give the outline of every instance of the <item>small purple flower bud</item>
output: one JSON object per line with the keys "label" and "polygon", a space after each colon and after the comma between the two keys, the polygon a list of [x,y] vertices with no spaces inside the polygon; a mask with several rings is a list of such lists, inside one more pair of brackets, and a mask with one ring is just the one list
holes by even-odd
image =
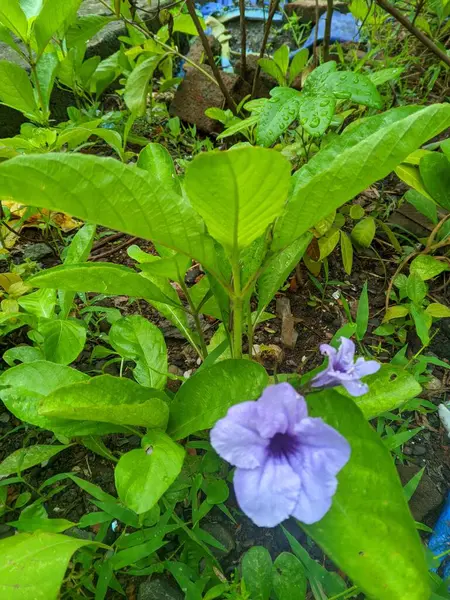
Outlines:
{"label": "small purple flower bud", "polygon": [[366,360],[361,357],[354,361],[355,347],[353,341],[344,337],[340,337],[341,344],[338,350],[327,344],[321,344],[320,349],[321,353],[328,356],[328,363],[327,367],[312,379],[312,387],[333,387],[341,385],[353,396],[360,396],[368,392],[368,386],[360,380],[363,377],[375,373],[380,369],[381,365],[377,361],[371,360]]}
{"label": "small purple flower bud", "polygon": [[291,515],[307,524],[319,521],[331,507],[333,496],[337,488],[337,474],[350,459],[350,445],[344,437],[321,419],[308,417],[306,400],[287,382],[267,387],[259,400],[240,403],[230,408],[226,416],[218,421],[211,431],[211,444],[219,455],[237,468],[234,475],[235,492],[240,508],[260,527],[274,527]]}

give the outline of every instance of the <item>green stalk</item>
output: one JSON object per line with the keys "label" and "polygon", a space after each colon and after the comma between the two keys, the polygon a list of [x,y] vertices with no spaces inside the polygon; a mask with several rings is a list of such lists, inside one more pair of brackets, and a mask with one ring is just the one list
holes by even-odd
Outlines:
{"label": "green stalk", "polygon": [[208,356],[208,352],[201,325],[198,312],[191,298],[187,286],[180,275],[179,282],[180,286],[185,296],[189,306],[190,310],[190,314],[193,316],[196,329],[199,336],[200,342],[200,350],[196,347],[197,352],[199,352],[200,356],[203,360]]}
{"label": "green stalk", "polygon": [[233,352],[234,358],[242,358],[242,345],[243,323],[243,300],[241,288],[241,274],[238,260],[233,260],[232,263],[233,283],[234,287],[233,306]]}

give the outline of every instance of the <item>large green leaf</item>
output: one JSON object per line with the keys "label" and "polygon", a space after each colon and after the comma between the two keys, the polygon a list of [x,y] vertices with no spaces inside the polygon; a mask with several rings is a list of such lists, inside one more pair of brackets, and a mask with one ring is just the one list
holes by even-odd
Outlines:
{"label": "large green leaf", "polygon": [[114,17],[103,16],[101,15],[91,14],[89,15],[79,17],[74,24],[69,27],[66,33],[66,39],[67,47],[70,48],[77,46],[82,47],[84,43],[85,43],[92,38],[105,26],[109,23],[114,20]]}
{"label": "large green leaf", "polygon": [[327,78],[325,83],[328,89],[338,98],[350,98],[353,102],[375,108],[381,108],[383,103],[380,95],[374,83],[367,77],[360,73],[356,73],[349,71],[338,71],[330,74]]}
{"label": "large green leaf", "polygon": [[263,267],[262,272],[257,281],[258,301],[257,320],[278,291],[285,280],[304,254],[312,238],[312,234],[307,233],[297,240],[296,240],[281,252],[269,257]]}
{"label": "large green leaf", "polygon": [[430,593],[425,553],[407,504],[400,481],[389,451],[352,400],[332,391],[325,391],[308,397],[310,416],[321,417],[344,436],[351,445],[351,457],[349,462],[338,475],[338,486],[330,511],[317,524],[301,526],[323,549],[330,558],[371,598],[379,600],[426,600]]}
{"label": "large green leaf", "polygon": [[135,315],[122,318],[113,324],[109,333],[109,340],[114,349],[123,357],[135,361],[134,377],[141,386],[163,389],[166,383],[168,366],[167,361],[167,349],[164,337],[158,327],[139,315]]}
{"label": "large green leaf", "polygon": [[70,437],[81,435],[99,435],[124,431],[121,426],[92,422],[76,422],[65,419],[45,417],[39,413],[40,404],[45,397],[60,387],[70,384],[88,380],[89,378],[86,374],[66,366],[44,361],[34,361],[36,362],[22,364],[8,370],[0,376],[0,397],[9,411],[24,422]]}
{"label": "large green leaf", "polygon": [[300,94],[295,90],[283,87],[277,89],[284,93],[278,93],[265,103],[261,112],[257,128],[257,143],[266,147],[270,147],[298,116],[301,100]]}
{"label": "large green leaf", "polygon": [[146,170],[150,177],[150,181],[158,181],[163,185],[172,188],[175,193],[182,194],[180,182],[176,172],[173,160],[166,148],[160,144],[156,143],[150,143],[141,151],[138,158],[137,165],[140,169]]}
{"label": "large green leaf", "polygon": [[273,248],[284,248],[324,217],[368,187],[372,183],[386,176],[413,151],[426,141],[450,125],[450,104],[436,104],[419,110],[414,107],[403,107],[378,116],[369,118],[357,127],[353,127],[336,141],[317,153],[314,158],[294,175],[293,190],[284,215],[276,224]]}
{"label": "large green leaf", "polygon": [[[219,276],[213,240],[204,233],[204,224],[184,197],[174,193],[170,186],[152,178],[141,169],[124,164],[114,159],[78,154],[49,154],[43,155],[32,155],[19,157],[0,163],[0,176],[2,183],[0,194],[1,198],[68,213],[87,221],[159,243],[196,259],[211,272]],[[227,160],[224,153],[222,160]],[[27,178],[22,176],[27,171]]]}
{"label": "large green leaf", "polygon": [[286,552],[282,552],[276,559],[273,566],[273,586],[277,600],[292,600],[293,597],[297,600],[305,600],[306,595],[307,581],[305,570],[300,560],[293,554]]}
{"label": "large green leaf", "polygon": [[420,174],[427,191],[438,204],[448,210],[450,210],[450,161],[445,154],[434,152],[424,156],[421,160],[419,166]]}
{"label": "large green leaf", "polygon": [[68,445],[35,445],[24,448],[20,448],[5,458],[0,465],[0,477],[4,477],[12,474],[24,472],[23,471],[48,460],[60,452],[68,448]]}
{"label": "large green leaf", "polygon": [[246,360],[229,359],[215,364],[211,367],[203,369],[185,382],[177,393],[170,406],[170,416],[168,432],[174,439],[181,439],[195,432],[212,427],[218,419],[222,418],[232,405],[248,400],[254,400],[259,397],[268,383],[268,376],[264,368],[259,364]]}
{"label": "large green leaf", "polygon": [[130,451],[122,456],[115,469],[115,482],[119,497],[124,504],[139,514],[146,512],[154,506],[180,473],[184,458],[184,449],[162,432],[155,430],[148,433],[142,440],[143,448]]}
{"label": "large green leaf", "polygon": [[204,219],[211,235],[231,253],[236,252],[249,245],[264,233],[268,225],[280,215],[289,190],[289,163],[277,152],[261,148],[245,147],[224,152],[211,152],[198,155],[188,167],[185,182],[187,192],[192,205]]}
{"label": "large green leaf", "polygon": [[8,0],[5,2],[1,2],[0,7],[0,21],[18,37],[25,41],[27,39],[28,25],[27,19],[20,5],[19,0]]}
{"label": "large green leaf", "polygon": [[0,552],[2,559],[0,566],[0,595],[3,600],[56,600],[70,559],[74,552],[80,548],[93,542],[79,539],[59,534],[39,531],[31,534],[23,533],[4,539],[0,541]]}
{"label": "large green leaf", "polygon": [[242,562],[242,577],[245,583],[245,587],[248,591],[252,600],[269,600],[272,589],[272,560],[269,551],[264,546],[254,546],[247,551],[244,556]]}
{"label": "large green leaf", "polygon": [[353,399],[368,420],[380,415],[384,412],[391,411],[417,396],[421,391],[421,386],[412,375],[402,368],[396,367],[389,364],[381,365],[380,370],[375,374],[365,377],[364,381],[369,387],[369,392],[355,399],[347,393],[344,388],[340,388],[340,393],[348,397]]}
{"label": "large green leaf", "polygon": [[78,9],[81,4],[82,0],[64,0],[64,2],[58,2],[46,1],[42,9],[34,22],[34,33],[37,45],[38,55],[41,55],[49,42],[54,35],[58,34],[62,37],[74,19]]}
{"label": "large green leaf", "polygon": [[37,114],[37,108],[33,89],[28,74],[23,68],[16,64],[5,60],[0,60],[0,103],[22,112],[31,119],[35,119]]}
{"label": "large green leaf", "polygon": [[336,104],[336,100],[332,93],[324,89],[318,90],[313,93],[307,93],[306,91],[302,94],[299,115],[300,124],[310,135],[315,136],[323,135],[331,122],[335,111]]}
{"label": "large green leaf", "polygon": [[147,108],[147,99],[150,82],[154,72],[162,58],[162,55],[155,55],[141,62],[137,67],[133,69],[126,83],[124,94],[124,100],[129,110],[136,116],[143,116]]}
{"label": "large green leaf", "polygon": [[141,386],[128,379],[115,377],[108,375],[103,375],[93,378],[63,386],[56,389],[41,401],[39,414],[49,418],[56,417],[73,420],[85,420],[163,429],[167,426],[169,410],[166,401],[167,397],[163,392]]}
{"label": "large green leaf", "polygon": [[163,294],[157,286],[138,273],[127,267],[110,263],[87,263],[63,265],[42,271],[26,282],[33,286],[43,288],[57,288],[77,292],[96,292],[111,295],[124,295],[172,304],[172,300]]}
{"label": "large green leaf", "polygon": [[42,349],[45,360],[61,364],[68,365],[76,359],[83,349],[86,341],[86,328],[83,321],[72,319],[57,319],[47,321],[39,325],[38,331],[43,337]]}

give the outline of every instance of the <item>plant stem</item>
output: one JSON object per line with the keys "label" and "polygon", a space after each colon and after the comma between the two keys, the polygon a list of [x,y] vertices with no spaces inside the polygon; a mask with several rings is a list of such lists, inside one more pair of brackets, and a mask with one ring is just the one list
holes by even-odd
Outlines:
{"label": "plant stem", "polygon": [[215,78],[220,88],[228,106],[236,116],[237,111],[237,107],[226,86],[221,75],[220,71],[216,65],[210,44],[206,35],[204,32],[198,16],[196,12],[195,5],[193,0],[186,0],[186,4],[190,15],[195,25],[207,57]]}
{"label": "plant stem", "polygon": [[[272,0],[270,6],[268,18],[265,27],[264,35],[260,50],[259,59],[263,58],[264,56],[272,23],[274,16],[279,4],[279,0]],[[259,64],[257,64],[253,81],[251,97],[254,98],[255,96],[257,86],[259,79],[260,72],[260,68]]]}
{"label": "plant stem", "polygon": [[315,27],[314,31],[313,54],[313,63],[314,67],[318,67],[318,56],[317,47],[318,41],[319,19],[320,18],[319,11],[319,5],[318,0],[315,0]]}
{"label": "plant stem", "polygon": [[239,0],[240,18],[241,45],[241,75],[242,79],[246,80],[246,69],[247,71],[246,62],[246,32],[245,9],[245,0]]}
{"label": "plant stem", "polygon": [[254,332],[252,320],[251,301],[251,293],[248,298],[247,313],[247,330],[248,350],[248,354],[250,359],[254,358],[253,357],[253,334]]}
{"label": "plant stem", "polygon": [[243,300],[241,288],[241,274],[238,260],[236,259],[232,261],[232,267],[234,291],[233,302],[233,354],[234,358],[242,358],[242,345],[243,323]]}
{"label": "plant stem", "polygon": [[324,62],[327,62],[329,58],[329,52],[331,33],[331,27],[333,12],[333,0],[327,0],[327,8],[325,28],[324,34],[323,47],[323,58]]}
{"label": "plant stem", "polygon": [[208,352],[201,325],[198,312],[198,308],[196,308],[191,298],[187,287],[181,276],[180,276],[179,283],[181,288],[185,296],[189,306],[192,317],[193,317],[196,329],[199,336],[200,344],[200,349],[196,347],[196,351],[199,353],[200,357],[204,360],[208,354]]}

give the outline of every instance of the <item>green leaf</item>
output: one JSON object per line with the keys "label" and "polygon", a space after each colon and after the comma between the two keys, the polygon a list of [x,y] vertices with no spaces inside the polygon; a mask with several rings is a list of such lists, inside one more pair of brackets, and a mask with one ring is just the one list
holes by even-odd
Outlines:
{"label": "green leaf", "polygon": [[256,320],[257,321],[288,276],[302,257],[310,243],[312,238],[312,234],[308,233],[296,240],[283,251],[268,257],[262,269],[262,272],[257,281],[258,301],[258,306]]}
{"label": "green leaf", "polygon": [[[193,21],[191,16],[187,14],[179,14],[174,17],[173,24],[173,30],[174,32],[178,31],[190,35],[198,35],[197,29]],[[207,27],[202,17],[198,17],[203,30]]]}
{"label": "green leaf", "polygon": [[355,220],[358,220],[363,218],[365,214],[365,210],[364,209],[361,205],[357,204],[353,204],[350,208],[350,217]]}
{"label": "green leaf", "polygon": [[221,504],[227,501],[229,494],[229,488],[227,484],[224,480],[217,480],[205,480],[202,486],[202,488],[205,493],[207,497],[206,499],[209,504]]}
{"label": "green leaf", "polygon": [[75,422],[65,419],[45,417],[39,413],[40,404],[44,398],[60,387],[90,379],[86,374],[66,366],[44,361],[37,361],[32,363],[22,364],[5,371],[0,377],[0,397],[9,411],[24,422],[70,437],[81,435],[99,435],[121,431],[124,428],[113,425],[90,422]]}
{"label": "green leaf", "polygon": [[366,279],[358,303],[356,318],[356,336],[358,341],[362,341],[367,330],[369,317],[368,283]]}
{"label": "green leaf", "polygon": [[193,206],[204,219],[210,234],[230,252],[234,253],[249,245],[263,234],[268,226],[280,215],[289,190],[289,163],[277,152],[265,149],[252,147],[246,147],[224,152],[211,152],[198,155],[188,167],[185,180],[186,191]]}
{"label": "green leaf", "polygon": [[162,58],[160,54],[148,58],[135,67],[128,78],[125,86],[124,97],[125,102],[131,113],[137,116],[144,116],[147,108],[147,98],[149,89],[149,85],[154,72]]}
{"label": "green leaf", "polygon": [[383,103],[380,95],[374,83],[367,77],[362,74],[349,71],[338,71],[330,74],[326,80],[326,87],[338,98],[347,98],[356,103],[365,105],[372,108],[382,108]]}
{"label": "green leaf", "polygon": [[365,248],[368,248],[371,244],[375,235],[376,231],[376,226],[375,221],[373,217],[367,217],[358,222],[353,229],[351,233],[351,237],[356,243]]}
{"label": "green leaf", "polygon": [[406,201],[410,204],[423,215],[432,221],[433,224],[437,224],[438,220],[437,211],[437,206],[435,202],[429,198],[425,196],[416,190],[408,190],[404,196]]}
{"label": "green leaf", "polygon": [[257,61],[262,71],[266,73],[270,76],[274,78],[281,87],[285,84],[285,77],[283,73],[280,68],[272,58],[262,58]]}
{"label": "green leaf", "polygon": [[299,74],[303,71],[304,67],[305,67],[309,57],[309,50],[306,48],[304,48],[299,51],[297,51],[290,65],[289,72],[289,85],[291,85]]}
{"label": "green leaf", "polygon": [[29,313],[40,318],[49,319],[53,317],[56,303],[56,289],[46,288],[21,297],[18,301],[19,306]]}
{"label": "green leaf", "polygon": [[444,271],[446,271],[450,268],[446,262],[438,260],[429,255],[424,255],[422,254],[413,259],[410,266],[410,272],[415,273],[424,281],[435,277]]}
{"label": "green leaf", "polygon": [[102,263],[87,263],[63,265],[45,270],[30,278],[27,283],[35,287],[46,288],[53,288],[58,287],[65,290],[77,292],[96,292],[111,295],[126,295],[132,297],[143,298],[147,300],[173,304],[172,300],[162,293],[159,288],[146,278],[129,268],[124,266],[111,263]]}
{"label": "green leaf", "polygon": [[49,104],[56,76],[56,70],[59,64],[58,56],[56,52],[47,52],[42,55],[37,64],[36,67],[37,78],[39,82],[40,91],[46,113],[46,117],[50,116]]}
{"label": "green leaf", "polygon": [[53,519],[34,517],[32,518],[21,518],[17,521],[8,522],[13,526],[18,528],[17,529],[22,532],[27,532],[31,533],[37,531],[43,531],[53,533],[60,533],[76,525],[77,524],[66,519]]}
{"label": "green leaf", "polygon": [[414,303],[419,304],[423,301],[427,294],[428,290],[427,285],[421,277],[416,271],[411,271],[408,277],[406,285],[406,291],[408,298],[412,300]]}
{"label": "green leaf", "polygon": [[26,16],[29,20],[38,15],[42,9],[43,4],[45,0],[19,0],[19,3],[22,9]]}
{"label": "green leaf", "polygon": [[39,531],[32,534],[24,533],[0,540],[0,553],[2,557],[2,562],[0,566],[0,595],[3,600],[31,600],[56,600],[70,559],[73,553],[80,548],[93,543],[64,535]]}
{"label": "green leaf", "polygon": [[170,406],[170,416],[168,432],[174,439],[181,439],[195,432],[212,427],[218,419],[222,418],[231,406],[243,401],[258,399],[268,382],[268,376],[264,368],[259,364],[245,360],[231,359],[222,361],[194,375],[181,386]]}
{"label": "green leaf", "polygon": [[331,93],[324,89],[319,89],[309,93],[305,90],[301,97],[301,101],[299,113],[299,118],[301,126],[312,136],[319,136],[323,135],[330,124],[334,114],[336,105],[335,97]]}
{"label": "green leaf", "polygon": [[124,504],[138,514],[145,513],[153,507],[167,490],[179,474],[181,470],[184,458],[184,449],[172,441],[165,433],[154,430],[148,433],[142,440],[143,448],[130,451],[122,456],[115,470],[115,482],[119,497]]}
{"label": "green leaf", "polygon": [[50,320],[39,325],[38,331],[43,337],[42,349],[45,359],[52,362],[65,365],[69,364],[75,360],[84,348],[86,337],[86,327],[84,323],[73,319],[68,319],[62,320],[59,319],[55,320]]}
{"label": "green leaf", "polygon": [[419,471],[404,485],[403,490],[405,497],[405,499],[409,502],[414,494],[420,482],[426,468],[424,467]]}
{"label": "green leaf", "polygon": [[16,362],[25,363],[33,362],[37,360],[43,360],[43,356],[42,352],[39,348],[23,345],[25,346],[18,346],[8,349],[3,355],[3,359],[10,367],[15,366]]}
{"label": "green leaf", "polygon": [[413,302],[410,306],[410,313],[413,319],[415,326],[417,334],[423,345],[427,346],[430,342],[429,330],[432,324],[432,319],[429,313],[425,312],[420,306],[418,306]]}
{"label": "green leaf", "polygon": [[18,0],[9,0],[6,2],[2,2],[0,8],[0,21],[18,37],[25,41],[28,37],[28,24],[26,16],[23,11]]}
{"label": "green leaf", "polygon": [[319,260],[322,260],[331,254],[339,242],[340,236],[340,231],[333,228],[331,228],[324,237],[319,238],[318,243],[320,254]]}
{"label": "green leaf", "polygon": [[246,552],[242,560],[242,577],[252,600],[269,600],[272,589],[272,560],[268,550],[262,546],[255,546]]}
{"label": "green leaf", "polygon": [[47,461],[52,457],[70,446],[65,445],[36,445],[17,450],[8,456],[0,465],[0,477],[4,477],[16,473],[20,473],[29,468]]}
{"label": "green leaf", "polygon": [[388,450],[352,400],[331,390],[309,396],[309,411],[312,417],[321,417],[344,436],[351,445],[351,459],[338,475],[338,487],[330,510],[319,523],[302,527],[322,548],[335,564],[347,574],[368,596],[380,600],[423,600],[430,595],[428,575],[424,551],[406,502],[398,475]]}
{"label": "green leaf", "polygon": [[393,67],[379,70],[368,74],[368,77],[373,84],[378,87],[389,81],[398,79],[404,70],[404,68],[400,67]]}
{"label": "green leaf", "polygon": [[64,2],[45,2],[42,9],[34,22],[34,34],[36,39],[38,50],[38,55],[41,55],[52,37],[56,35],[59,39],[63,38],[66,31],[74,19],[81,4],[82,0],[64,0]]}
{"label": "green leaf", "polygon": [[280,70],[283,75],[286,76],[288,71],[289,63],[289,47],[284,44],[274,52],[273,57],[274,62],[276,63]]}
{"label": "green leaf", "polygon": [[388,450],[392,451],[406,443],[408,441],[418,433],[423,430],[423,427],[419,427],[409,430],[402,431],[398,433],[392,435],[386,436],[382,438],[383,442],[388,449]]}
{"label": "green leaf", "polygon": [[39,414],[51,418],[58,417],[62,419],[96,421],[126,425],[165,429],[168,421],[168,407],[166,402],[167,396],[162,392],[141,386],[128,379],[115,377],[108,375],[104,375],[60,387],[42,399],[39,410]]}
{"label": "green leaf", "polygon": [[[413,151],[450,125],[450,106],[436,104],[419,110],[415,107],[401,107],[367,119],[360,124],[347,129],[341,136],[321,150],[293,176],[293,190],[284,215],[276,224],[272,249],[284,248],[331,212],[355,196],[376,181],[385,177]],[[7,165],[12,161],[5,161]]]}
{"label": "green leaf", "polygon": [[390,306],[387,310],[383,319],[383,322],[387,322],[393,319],[404,317],[409,314],[409,307],[406,305],[393,305],[395,306]]}
{"label": "green leaf", "polygon": [[33,120],[37,119],[37,107],[32,86],[27,72],[17,64],[4,60],[0,60],[0,103],[4,104],[14,109],[24,113],[24,115]]}
{"label": "green leaf", "polygon": [[420,174],[419,169],[416,165],[408,164],[405,162],[397,166],[394,170],[397,176],[409,186],[414,189],[410,191],[414,191],[431,200],[433,200],[425,188],[423,181]]}
{"label": "green leaf", "polygon": [[[378,372],[364,378],[364,382],[369,386],[369,391],[362,396],[353,399],[356,404],[361,410],[366,418],[369,420],[385,412],[394,410],[419,394],[422,388],[410,373],[400,367],[396,367],[389,364],[383,364]],[[353,398],[342,388],[340,388],[340,394]]]}
{"label": "green leaf", "polygon": [[298,558],[289,552],[282,552],[276,559],[273,565],[273,589],[278,600],[291,600],[294,598],[297,600],[304,600],[306,596],[307,580],[304,567]]}
{"label": "green leaf", "polygon": [[[88,258],[91,251],[96,231],[96,226],[92,224],[85,224],[74,236],[67,250],[64,260],[65,265],[81,263],[85,262]],[[70,292],[63,290],[58,290],[58,298],[60,306],[60,318],[66,319],[71,309],[76,292]]]}
{"label": "green leaf", "polygon": [[353,246],[350,239],[346,233],[342,230],[340,231],[341,253],[342,259],[345,272],[350,275],[352,271],[353,259]]}
{"label": "green leaf", "polygon": [[[25,204],[31,203],[35,206],[68,213],[87,222],[95,223],[167,246],[196,259],[207,269],[220,279],[220,271],[217,263],[213,240],[204,233],[204,225],[187,200],[158,181],[150,180],[149,175],[138,168],[126,165],[114,159],[71,153],[50,154],[23,156],[0,163],[0,173],[3,197]],[[226,153],[222,153],[221,161],[227,163]],[[25,169],[28,174],[27,178],[22,177]],[[91,198],[91,202],[86,202],[85,198]]]}
{"label": "green leaf", "polygon": [[426,189],[433,199],[441,206],[450,211],[450,162],[446,155],[440,153],[434,152],[424,156],[419,163],[419,170]]}
{"label": "green leaf", "polygon": [[122,318],[113,324],[109,333],[109,341],[113,348],[123,357],[135,361],[136,366],[133,372],[136,380],[141,386],[159,389],[163,389],[166,385],[168,368],[167,359],[167,349],[164,337],[158,327],[139,315],[135,315]]}
{"label": "green leaf", "polygon": [[166,148],[160,144],[156,143],[150,143],[141,151],[138,158],[137,165],[140,169],[146,170],[150,177],[150,181],[158,181],[160,184],[170,188],[180,196],[182,192],[180,182],[176,172],[173,160]]}
{"label": "green leaf", "polygon": [[257,129],[257,143],[263,146],[268,147],[275,143],[278,138],[285,132],[293,121],[298,117],[301,100],[301,96],[297,91],[290,88],[281,87],[277,89],[278,93],[265,103],[259,117]]}
{"label": "green leaf", "polygon": [[431,303],[426,309],[426,313],[435,318],[446,318],[450,317],[450,309],[449,307],[439,303]]}
{"label": "green leaf", "polygon": [[66,39],[67,47],[71,48],[75,46],[81,47],[92,38],[105,26],[115,19],[111,17],[93,14],[89,14],[89,15],[78,17],[75,23],[69,27],[66,33]]}

